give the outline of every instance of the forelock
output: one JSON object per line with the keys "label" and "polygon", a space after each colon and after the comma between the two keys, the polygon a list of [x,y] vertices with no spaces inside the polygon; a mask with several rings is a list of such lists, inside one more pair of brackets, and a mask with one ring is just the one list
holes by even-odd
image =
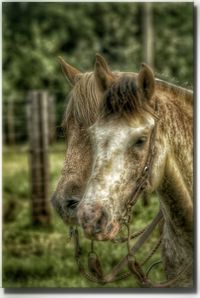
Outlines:
{"label": "forelock", "polygon": [[115,114],[122,116],[125,114],[132,114],[139,111],[140,108],[141,110],[142,104],[141,99],[137,85],[135,80],[133,77],[125,75],[121,77],[115,82],[112,85],[106,92],[103,99],[102,103],[100,107],[100,113],[102,117],[104,117]]}
{"label": "forelock", "polygon": [[94,123],[97,118],[98,113],[99,101],[100,101],[96,87],[94,75],[93,73],[83,73],[85,74],[81,75],[79,80],[71,91],[68,104],[63,122],[64,122],[66,126],[68,122],[72,116],[78,123],[83,125],[86,127],[88,127]]}

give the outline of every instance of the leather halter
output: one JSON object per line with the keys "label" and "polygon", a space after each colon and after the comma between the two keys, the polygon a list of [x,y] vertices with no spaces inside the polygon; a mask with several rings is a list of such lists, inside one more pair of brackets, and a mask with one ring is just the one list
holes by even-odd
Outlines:
{"label": "leather halter", "polygon": [[[143,271],[142,266],[149,260],[159,247],[162,241],[162,235],[160,238],[143,262],[140,264],[136,261],[135,256],[136,253],[150,236],[158,224],[163,218],[162,211],[160,210],[149,225],[148,225],[143,229],[131,235],[130,232],[130,225],[131,211],[133,206],[137,201],[139,197],[146,187],[151,173],[155,154],[155,147],[158,117],[154,114],[155,120],[155,124],[150,137],[148,153],[141,174],[136,182],[134,189],[127,203],[127,207],[125,215],[122,218],[122,224],[126,224],[128,231],[128,236],[124,238],[114,239],[113,242],[127,242],[128,254],[114,267],[110,273],[104,275],[102,270],[101,263],[94,249],[94,242],[91,240],[91,249],[88,255],[88,267],[89,271],[86,271],[81,261],[82,252],[79,239],[78,227],[70,227],[70,237],[74,238],[75,255],[75,259],[78,266],[79,272],[83,274],[88,280],[96,283],[105,284],[124,279],[132,275],[133,275],[142,287],[159,287],[157,288],[167,287],[175,283],[191,264],[188,264],[182,268],[175,278],[162,283],[153,283],[148,277],[149,271],[160,262],[152,263],[146,273]],[[139,236],[141,236],[131,248],[130,240]],[[129,271],[124,273],[120,273],[127,265]],[[155,111],[157,115],[158,106],[156,102]]]}
{"label": "leather halter", "polygon": [[[155,147],[157,128],[157,123],[159,119],[157,115],[153,115],[155,120],[154,128],[153,129],[151,133],[150,139],[148,152],[144,166],[142,171],[138,179],[137,179],[135,187],[127,203],[126,215],[124,216],[125,222],[129,222],[130,218],[130,215],[133,205],[135,205],[140,195],[145,189],[147,185],[149,178],[150,175],[152,171],[153,161],[155,154]],[[158,105],[156,101],[155,113],[156,112],[157,114],[158,109]]]}

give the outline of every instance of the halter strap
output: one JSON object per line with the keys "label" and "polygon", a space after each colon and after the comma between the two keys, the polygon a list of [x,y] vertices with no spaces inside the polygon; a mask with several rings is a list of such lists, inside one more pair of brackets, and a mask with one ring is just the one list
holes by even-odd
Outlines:
{"label": "halter strap", "polygon": [[155,112],[154,116],[155,122],[154,127],[151,133],[148,152],[144,166],[140,176],[139,177],[136,182],[136,185],[132,193],[128,202],[127,203],[127,212],[124,217],[125,218],[125,222],[128,222],[130,219],[130,213],[132,208],[135,204],[137,201],[140,195],[145,189],[147,185],[150,174],[152,169],[154,156],[155,156],[155,147],[157,128],[157,124],[159,120],[159,118],[157,114],[158,112],[158,104],[156,100],[155,108]]}

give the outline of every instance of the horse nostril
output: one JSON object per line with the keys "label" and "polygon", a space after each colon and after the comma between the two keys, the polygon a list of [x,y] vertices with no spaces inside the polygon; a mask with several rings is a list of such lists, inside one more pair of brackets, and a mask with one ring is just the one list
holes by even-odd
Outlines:
{"label": "horse nostril", "polygon": [[80,201],[78,198],[74,197],[70,198],[69,197],[66,201],[66,207],[70,209],[75,209]]}

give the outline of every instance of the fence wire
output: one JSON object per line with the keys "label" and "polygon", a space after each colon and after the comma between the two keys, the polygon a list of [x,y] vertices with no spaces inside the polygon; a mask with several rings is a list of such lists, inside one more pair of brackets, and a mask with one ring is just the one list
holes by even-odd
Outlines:
{"label": "fence wire", "polygon": [[[27,113],[29,102],[27,99],[20,99],[6,98],[3,102],[3,115],[2,119],[3,125],[3,139],[4,151],[12,151],[13,148],[19,152],[25,152],[30,150],[29,146],[25,146],[29,143],[28,126],[28,117]],[[66,101],[65,99],[61,101],[60,97],[55,94],[48,95],[48,124],[49,138],[48,136],[49,143],[49,147],[48,151],[60,152],[62,150],[55,146],[50,146],[58,142],[63,144],[65,141],[65,137],[63,129],[61,126],[62,119],[66,105]]]}

